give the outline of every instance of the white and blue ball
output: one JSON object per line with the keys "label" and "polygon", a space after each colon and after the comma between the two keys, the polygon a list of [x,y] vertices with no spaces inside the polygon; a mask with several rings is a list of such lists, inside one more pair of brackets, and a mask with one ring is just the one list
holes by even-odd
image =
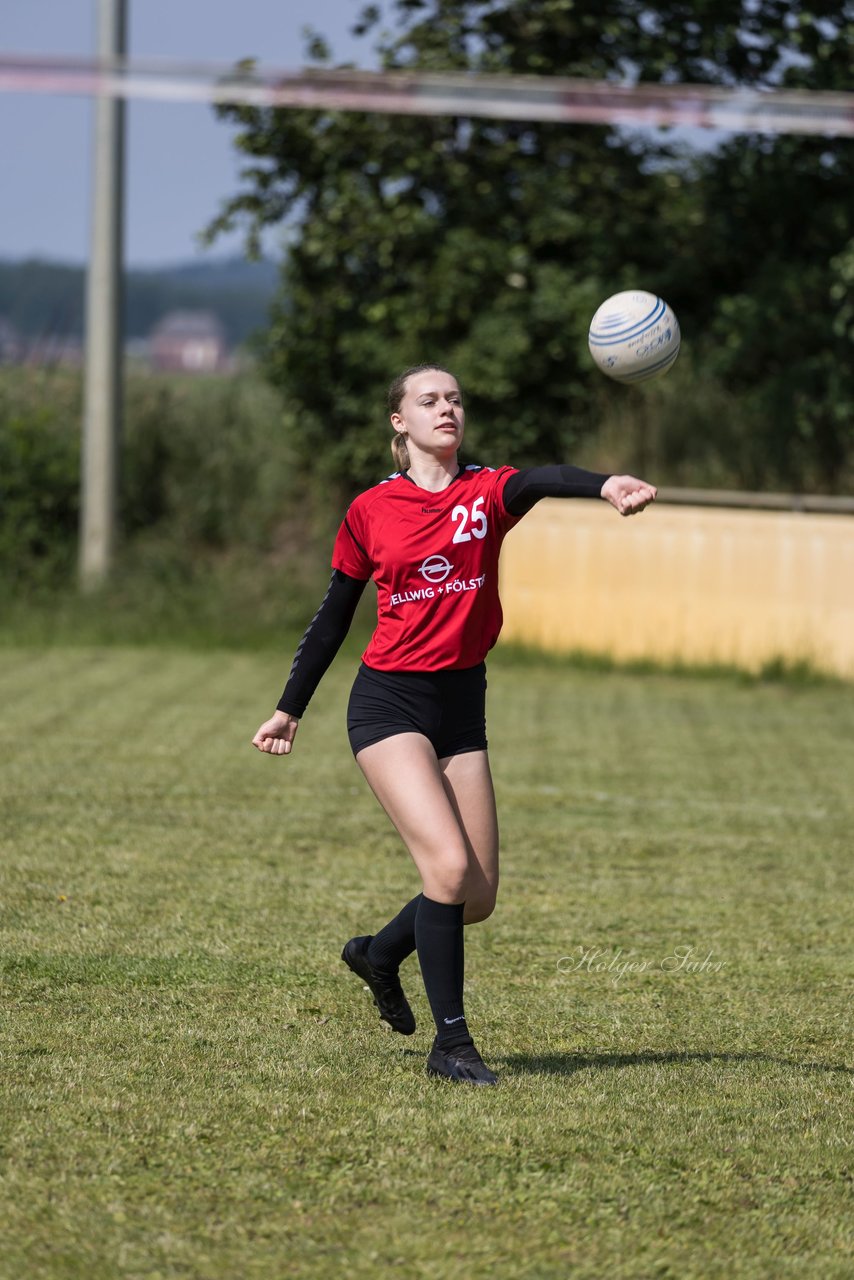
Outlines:
{"label": "white and blue ball", "polygon": [[638,383],[660,376],[670,368],[679,354],[681,339],[679,324],[669,305],[654,294],[643,291],[624,291],[609,297],[597,310],[590,324],[588,343],[591,354],[598,368],[610,378],[622,383]]}

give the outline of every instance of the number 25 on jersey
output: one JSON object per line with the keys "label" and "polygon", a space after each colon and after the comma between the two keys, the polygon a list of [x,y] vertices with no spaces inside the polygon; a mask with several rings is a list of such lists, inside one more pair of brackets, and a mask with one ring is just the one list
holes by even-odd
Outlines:
{"label": "number 25 on jersey", "polygon": [[454,523],[460,522],[453,536],[453,543],[469,542],[472,536],[481,539],[485,538],[487,531],[487,518],[485,513],[481,508],[485,498],[481,496],[475,500],[470,509],[463,505],[456,505],[451,514],[451,518]]}

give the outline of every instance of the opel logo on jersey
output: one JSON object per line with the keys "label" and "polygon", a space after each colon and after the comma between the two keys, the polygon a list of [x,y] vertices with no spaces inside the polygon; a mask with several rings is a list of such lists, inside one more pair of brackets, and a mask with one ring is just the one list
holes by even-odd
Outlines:
{"label": "opel logo on jersey", "polygon": [[418,571],[428,583],[442,583],[453,570],[453,566],[445,557],[438,555],[431,555],[423,562]]}

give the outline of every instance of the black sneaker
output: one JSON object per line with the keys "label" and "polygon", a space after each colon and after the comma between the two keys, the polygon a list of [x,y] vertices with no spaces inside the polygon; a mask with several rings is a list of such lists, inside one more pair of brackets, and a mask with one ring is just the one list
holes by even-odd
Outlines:
{"label": "black sneaker", "polygon": [[487,1067],[473,1044],[453,1047],[446,1051],[434,1044],[427,1061],[427,1071],[429,1075],[443,1077],[450,1080],[479,1085],[494,1085],[498,1083],[498,1076]]}
{"label": "black sneaker", "polygon": [[373,968],[367,958],[367,951],[373,935],[353,938],[344,946],[341,958],[368,986],[372,994],[381,1019],[386,1021],[395,1031],[405,1035],[412,1035],[416,1028],[415,1018],[403,992],[397,973],[390,973]]}

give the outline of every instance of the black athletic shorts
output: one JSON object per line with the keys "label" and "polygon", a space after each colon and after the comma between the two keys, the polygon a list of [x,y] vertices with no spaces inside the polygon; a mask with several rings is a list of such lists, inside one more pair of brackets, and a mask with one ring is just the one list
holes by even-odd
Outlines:
{"label": "black athletic shorts", "polygon": [[359,668],[350,697],[347,720],[350,743],[355,755],[365,747],[397,734],[415,732],[427,736],[439,758],[487,749],[485,718],[486,672],[485,662],[469,669],[432,672],[386,672],[371,668],[363,663]]}

